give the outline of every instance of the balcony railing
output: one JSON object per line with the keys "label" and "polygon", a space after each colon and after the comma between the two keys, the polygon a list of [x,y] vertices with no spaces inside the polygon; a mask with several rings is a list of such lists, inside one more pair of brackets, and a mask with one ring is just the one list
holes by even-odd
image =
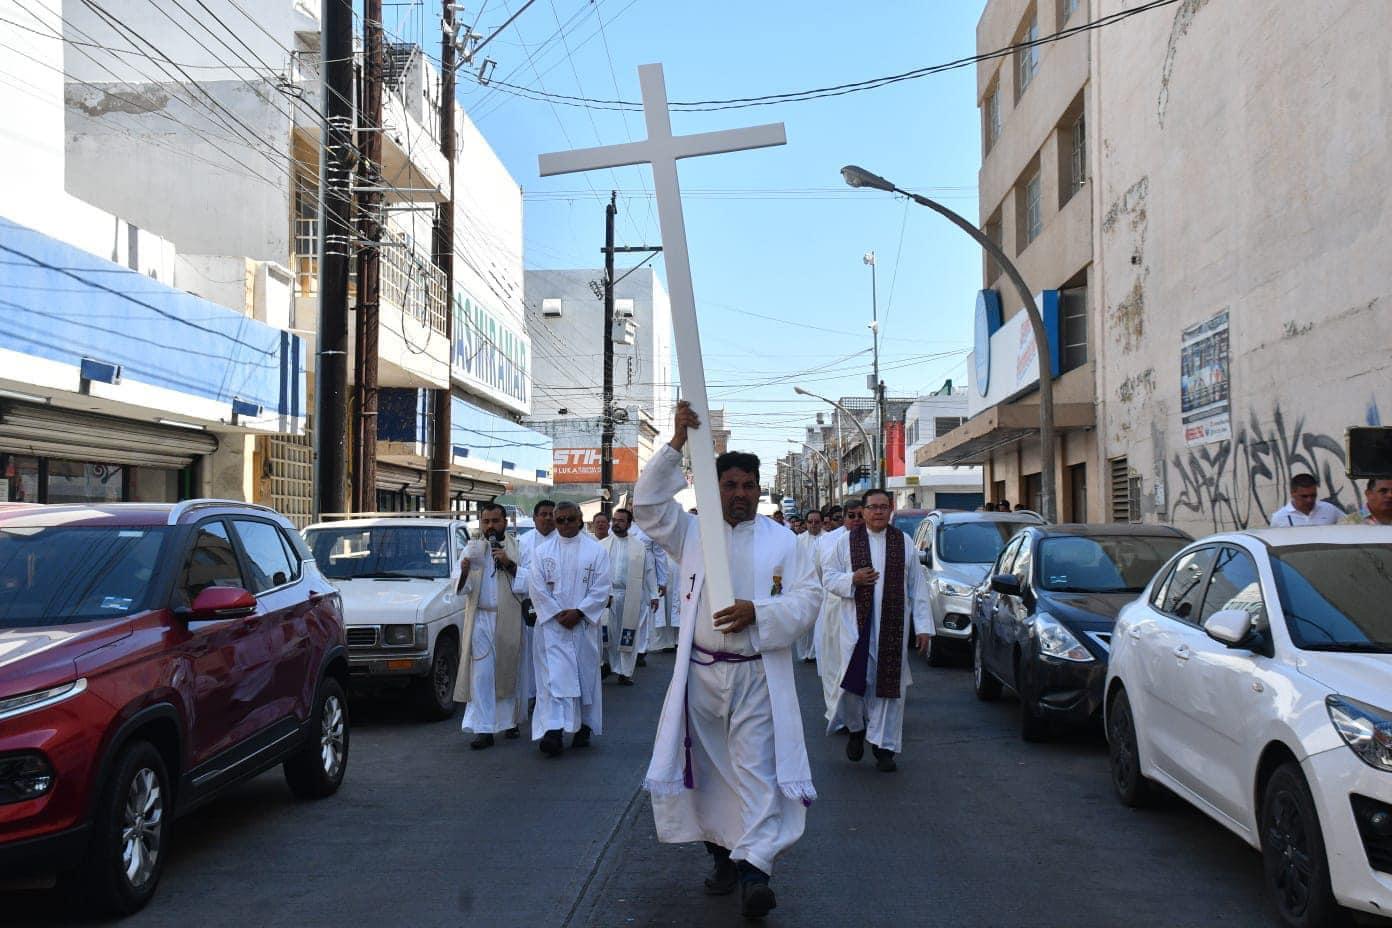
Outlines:
{"label": "balcony railing", "polygon": [[418,253],[407,238],[386,229],[381,244],[381,299],[390,302],[423,325],[441,334],[446,333],[447,298],[444,273],[429,258]]}

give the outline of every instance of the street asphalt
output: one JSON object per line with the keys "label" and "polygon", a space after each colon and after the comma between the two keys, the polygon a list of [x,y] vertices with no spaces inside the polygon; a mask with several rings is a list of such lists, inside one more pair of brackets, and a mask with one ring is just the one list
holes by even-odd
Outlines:
{"label": "street asphalt", "polygon": [[[160,892],[145,910],[122,923],[135,928],[250,926],[718,926],[741,924],[737,896],[707,898],[700,885],[709,861],[701,845],[658,845],[642,781],[673,655],[652,655],[631,689],[605,684],[605,730],[590,747],[547,760],[527,738],[472,752],[455,722],[415,722],[404,699],[354,694],[350,765],[342,791],[322,802],[292,800],[277,769],[177,823]],[[1045,744],[1025,744],[1017,734],[1017,705],[1008,694],[996,705],[975,700],[966,668],[932,669],[915,657],[899,772],[879,774],[868,752],[859,765],[844,759],[844,738],[822,734],[820,688],[812,664],[796,668],[817,792],[803,839],[780,861],[772,883],[779,898],[769,926],[917,925],[1022,928],[1274,926],[1262,897],[1259,856],[1238,839],[1176,799],[1140,813],[1123,808],[1113,796],[1101,733],[1071,734]],[[0,924],[45,926],[81,924],[66,902],[49,891],[0,894]]]}

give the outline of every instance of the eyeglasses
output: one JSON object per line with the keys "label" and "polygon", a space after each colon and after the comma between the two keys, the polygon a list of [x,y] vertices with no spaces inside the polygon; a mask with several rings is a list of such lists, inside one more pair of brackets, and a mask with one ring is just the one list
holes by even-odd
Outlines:
{"label": "eyeglasses", "polygon": [[887,504],[868,504],[863,507],[864,510],[879,512],[891,511],[893,507]]}

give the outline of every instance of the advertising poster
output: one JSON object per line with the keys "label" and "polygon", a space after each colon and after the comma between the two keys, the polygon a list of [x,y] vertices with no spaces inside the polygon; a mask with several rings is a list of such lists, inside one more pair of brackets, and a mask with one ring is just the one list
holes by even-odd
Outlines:
{"label": "advertising poster", "polygon": [[1230,417],[1230,376],[1229,313],[1225,310],[1183,331],[1181,343],[1181,414],[1186,446],[1196,446],[1229,439],[1231,434]]}
{"label": "advertising poster", "polygon": [[[555,448],[553,452],[553,480],[555,484],[599,484],[601,477],[601,452],[599,448]],[[637,448],[614,446],[613,451],[613,482],[618,483],[631,483],[637,480],[638,471]]]}

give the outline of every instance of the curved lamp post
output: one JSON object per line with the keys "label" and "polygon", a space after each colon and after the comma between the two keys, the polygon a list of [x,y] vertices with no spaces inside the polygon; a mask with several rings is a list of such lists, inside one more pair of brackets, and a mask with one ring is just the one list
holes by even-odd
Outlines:
{"label": "curved lamp post", "polygon": [[827,470],[828,485],[830,485],[833,473],[837,471],[832,466],[830,460],[821,450],[813,447],[805,441],[800,442],[796,439],[789,439],[789,443],[798,443],[803,448],[814,453],[821,459]]}
{"label": "curved lamp post", "polygon": [[846,415],[859,431],[871,453],[872,473],[879,473],[879,450],[857,418],[840,403],[805,389],[800,386],[794,386],[794,393],[818,399],[831,405]]}
{"label": "curved lamp post", "polygon": [[1042,318],[1031,293],[1021,274],[1001,248],[973,224],[954,211],[924,196],[903,190],[888,180],[853,164],[841,168],[842,177],[849,186],[856,188],[868,187],[902,195],[941,214],[973,238],[1004,270],[1019,294],[1033,330],[1039,364],[1041,471],[1041,514],[1049,523],[1057,520],[1055,501],[1055,441],[1050,358],[1047,335]]}

